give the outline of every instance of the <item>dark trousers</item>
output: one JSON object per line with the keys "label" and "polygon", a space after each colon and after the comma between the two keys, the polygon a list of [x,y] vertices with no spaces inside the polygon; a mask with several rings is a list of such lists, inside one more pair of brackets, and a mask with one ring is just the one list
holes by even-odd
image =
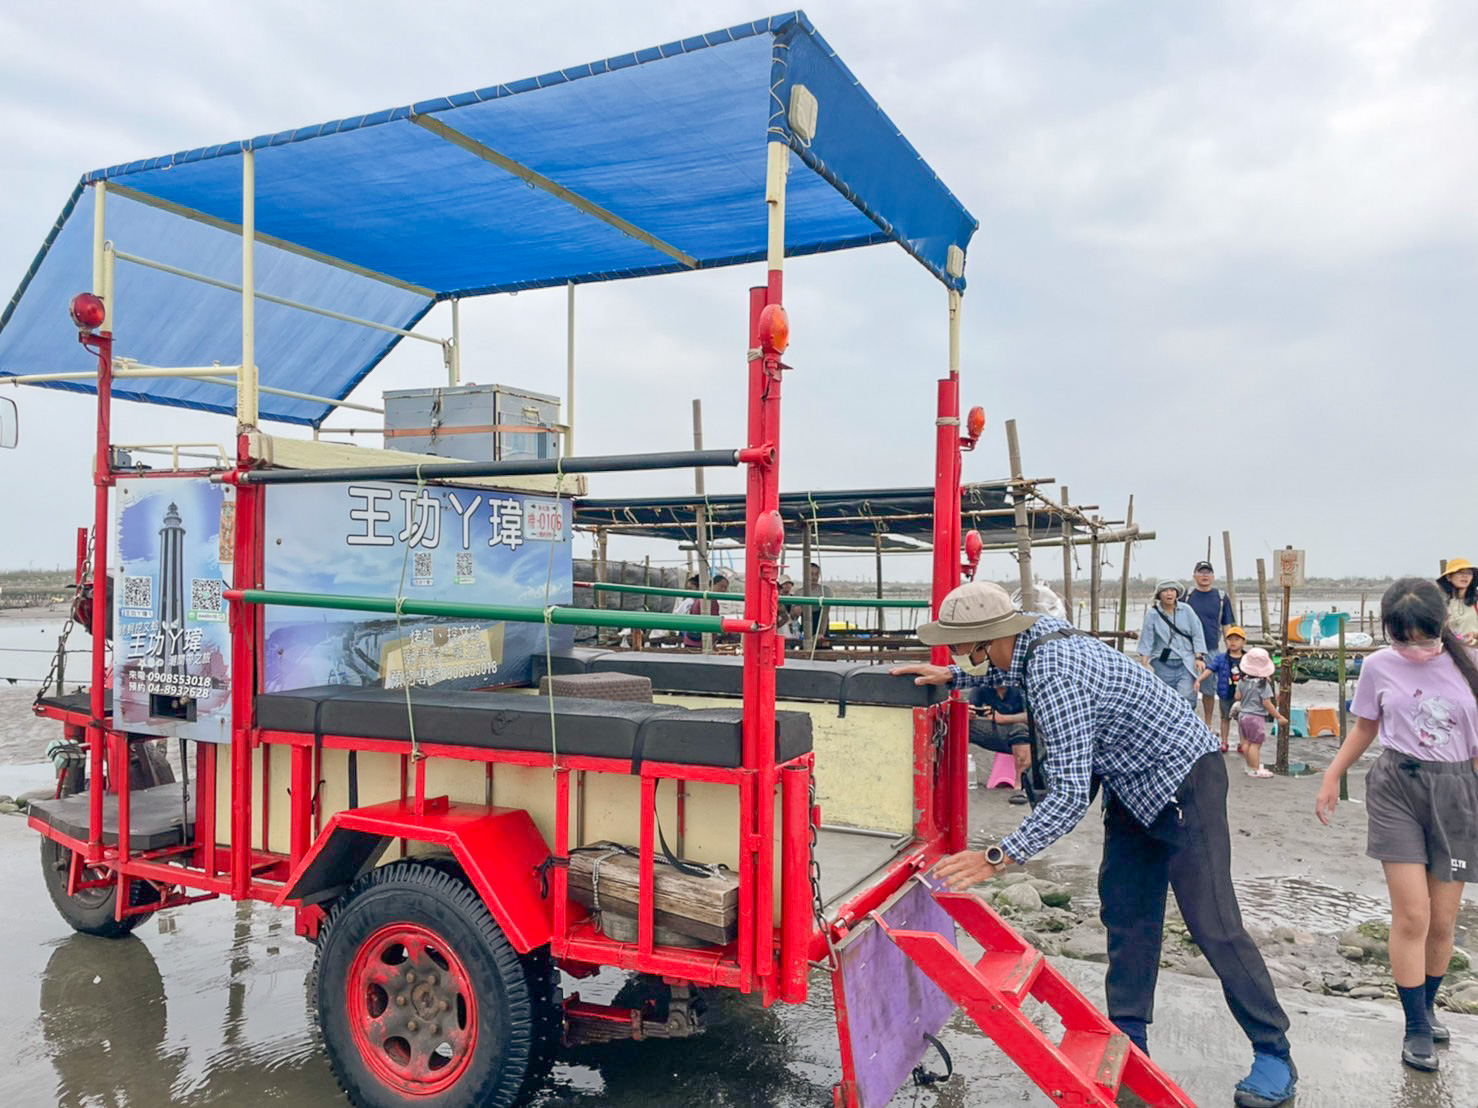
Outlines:
{"label": "dark trousers", "polygon": [[970,743],[996,753],[1012,754],[1014,746],[1030,742],[1030,732],[1024,723],[1000,724],[992,720],[984,720],[972,718],[969,723],[968,733]]}
{"label": "dark trousers", "polygon": [[1173,801],[1147,829],[1110,793],[1105,814],[1105,845],[1099,880],[1101,915],[1108,937],[1107,1005],[1110,1019],[1140,1028],[1152,1021],[1154,993],[1160,963],[1167,886],[1173,889],[1190,934],[1220,979],[1229,1010],[1257,1050],[1287,1057],[1290,1049],[1285,1033],[1290,1023],[1277,1000],[1267,966],[1245,929],[1231,879],[1231,858],[1226,806],[1228,778],[1222,757],[1215,753],[1203,756],[1193,766]]}

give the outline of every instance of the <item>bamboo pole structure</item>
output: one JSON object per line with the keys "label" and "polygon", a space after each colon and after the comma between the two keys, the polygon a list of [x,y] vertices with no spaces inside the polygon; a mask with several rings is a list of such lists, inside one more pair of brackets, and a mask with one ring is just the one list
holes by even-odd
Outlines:
{"label": "bamboo pole structure", "polygon": [[[811,596],[810,565],[813,554],[811,525],[805,522],[802,528],[802,547],[801,596]],[[804,648],[814,650],[816,638],[820,629],[819,619],[812,621],[808,613],[803,613],[801,643]]]}
{"label": "bamboo pole structure", "polygon": [[1271,624],[1270,617],[1265,559],[1259,557],[1256,561],[1259,591],[1260,613],[1263,640],[1270,641]]}
{"label": "bamboo pole structure", "polygon": [[[1291,720],[1291,697],[1294,660],[1289,650],[1289,624],[1291,601],[1291,586],[1285,585],[1283,591],[1283,605],[1282,612],[1280,686],[1278,702],[1280,711],[1286,720]],[[1288,757],[1291,722],[1279,727],[1275,772],[1286,775],[1288,771]]]}
{"label": "bamboo pole structure", "polygon": [[1232,548],[1229,531],[1223,531],[1225,567],[1226,594],[1234,612],[1237,610],[1237,605],[1235,591],[1235,580],[1232,556]]}
{"label": "bamboo pole structure", "polygon": [[[1127,629],[1127,609],[1131,554],[1133,539],[1129,534],[1125,536],[1117,624],[1118,633],[1123,636]],[[1134,499],[1131,493],[1126,514],[1126,532],[1133,532],[1133,519]]]}
{"label": "bamboo pole structure", "polygon": [[1069,506],[1069,490],[1065,484],[1061,490],[1062,511],[1063,587],[1063,601],[1069,622],[1074,622],[1074,612],[1072,587],[1073,583],[1073,555],[1071,542],[1072,534],[1072,526],[1066,511]]}
{"label": "bamboo pole structure", "polygon": [[1091,561],[1090,574],[1090,631],[1096,635],[1100,629],[1100,621],[1099,610],[1101,598],[1101,564],[1099,530],[1096,521],[1090,532],[1089,544]]}
{"label": "bamboo pole structure", "polygon": [[[882,601],[884,594],[883,561],[882,539],[881,532],[874,534],[874,543],[876,567],[876,598]],[[884,610],[880,605],[877,611],[877,630],[880,635],[885,631],[885,615]]]}
{"label": "bamboo pole structure", "polygon": [[[1339,621],[1338,656],[1337,660],[1339,692],[1339,739],[1342,746],[1347,736],[1347,694],[1346,645],[1346,619],[1342,617]],[[1347,771],[1340,776],[1339,800],[1349,800]]]}
{"label": "bamboo pole structure", "polygon": [[1032,543],[1026,501],[1027,497],[1015,420],[1007,420],[1005,424],[1012,481],[1012,494],[1015,522],[1015,537],[1021,594],[1021,606],[1027,611],[1035,610],[1035,591],[1031,563],[1031,549]]}

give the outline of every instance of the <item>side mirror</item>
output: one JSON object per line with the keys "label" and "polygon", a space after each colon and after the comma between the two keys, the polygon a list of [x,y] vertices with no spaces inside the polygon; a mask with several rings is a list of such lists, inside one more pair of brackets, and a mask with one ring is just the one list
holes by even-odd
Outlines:
{"label": "side mirror", "polygon": [[18,410],[14,401],[8,398],[0,398],[0,448],[10,449],[16,447],[18,442]]}

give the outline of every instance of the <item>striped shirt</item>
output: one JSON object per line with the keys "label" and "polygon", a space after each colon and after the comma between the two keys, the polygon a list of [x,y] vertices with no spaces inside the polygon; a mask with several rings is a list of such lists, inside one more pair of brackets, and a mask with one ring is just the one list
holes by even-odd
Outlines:
{"label": "striped shirt", "polygon": [[1024,672],[1027,645],[1045,634],[1070,628],[1064,620],[1042,615],[1030,628],[1018,635],[1008,670],[994,668],[977,678],[952,665],[952,688],[989,684],[1024,688],[1039,735],[1045,744],[1051,792],[1000,845],[1013,860],[1025,861],[1074,828],[1089,808],[1091,780],[1096,774],[1142,825],[1149,826],[1172,800],[1191,767],[1201,756],[1220,749],[1220,741],[1193,712],[1188,701],[1146,668],[1105,643],[1082,634],[1046,642],[1033,653],[1029,681]]}

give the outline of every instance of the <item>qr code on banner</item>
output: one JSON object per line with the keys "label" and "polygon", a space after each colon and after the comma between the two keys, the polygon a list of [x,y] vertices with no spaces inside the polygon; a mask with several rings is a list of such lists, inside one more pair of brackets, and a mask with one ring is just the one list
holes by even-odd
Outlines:
{"label": "qr code on banner", "polygon": [[432,556],[429,552],[414,552],[413,557],[413,585],[432,585]]}
{"label": "qr code on banner", "polygon": [[461,552],[456,554],[455,563],[455,579],[458,584],[469,584],[474,583],[474,562],[472,552]]}
{"label": "qr code on banner", "polygon": [[153,578],[149,576],[123,576],[123,594],[122,607],[132,609],[144,609],[152,611],[152,592]]}
{"label": "qr code on banner", "polygon": [[222,612],[224,582],[220,579],[191,579],[191,597],[189,606],[193,611],[205,613],[218,613]]}

